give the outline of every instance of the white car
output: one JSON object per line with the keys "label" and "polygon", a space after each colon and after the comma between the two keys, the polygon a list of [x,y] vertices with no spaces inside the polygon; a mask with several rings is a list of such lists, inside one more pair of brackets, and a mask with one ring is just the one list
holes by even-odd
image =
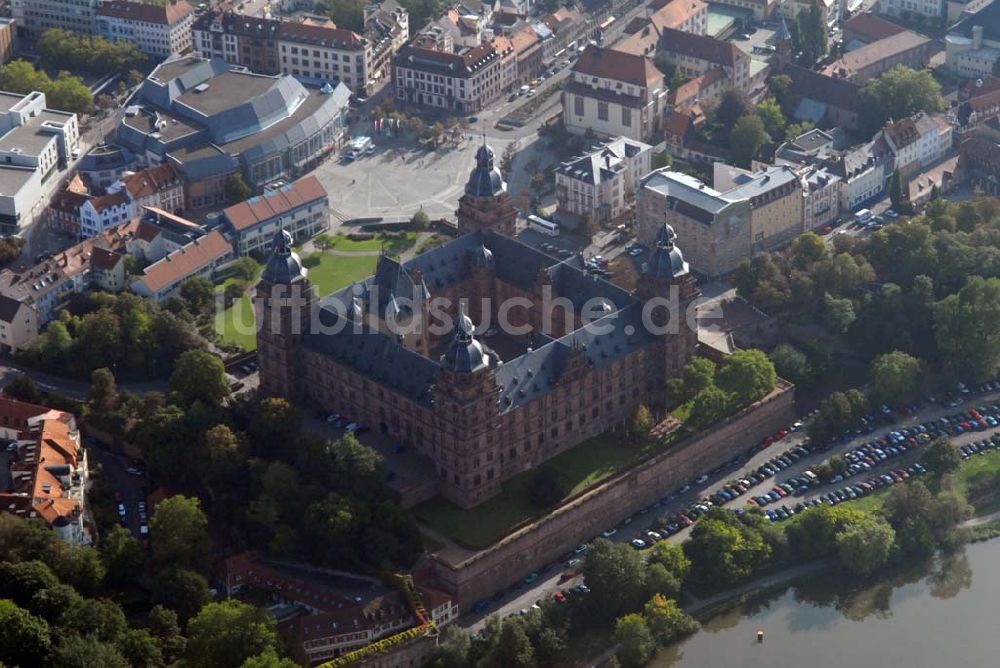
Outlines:
{"label": "white car", "polygon": [[360,424],[353,422],[344,427],[347,433],[353,433],[360,428]]}
{"label": "white car", "polygon": [[644,549],[647,547],[647,543],[643,540],[638,538],[636,538],[629,542],[636,549]]}
{"label": "white car", "polygon": [[617,533],[617,529],[616,528],[612,528],[602,532],[602,536],[606,538],[610,538],[616,534]]}
{"label": "white car", "polygon": [[699,478],[696,479],[696,484],[701,484],[705,483],[708,479],[710,477],[706,474],[702,474]]}

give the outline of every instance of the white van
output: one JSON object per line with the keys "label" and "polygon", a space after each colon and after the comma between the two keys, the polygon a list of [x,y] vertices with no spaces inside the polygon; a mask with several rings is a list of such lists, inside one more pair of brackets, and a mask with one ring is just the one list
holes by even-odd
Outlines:
{"label": "white van", "polygon": [[855,213],[855,220],[858,224],[863,225],[867,224],[873,215],[871,211],[867,209],[861,209]]}

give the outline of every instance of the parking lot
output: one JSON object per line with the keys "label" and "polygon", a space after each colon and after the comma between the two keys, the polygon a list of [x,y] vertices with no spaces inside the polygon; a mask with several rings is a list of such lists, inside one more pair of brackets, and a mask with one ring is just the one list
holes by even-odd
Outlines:
{"label": "parking lot", "polygon": [[[671,516],[692,508],[731,486],[733,481],[748,478],[753,484],[729,503],[735,507],[744,507],[747,499],[772,491],[776,483],[803,476],[804,472],[835,455],[849,452],[872,440],[887,437],[891,433],[966,411],[972,406],[984,404],[990,406],[1000,403],[1000,392],[994,389],[985,393],[969,393],[961,406],[926,404],[911,415],[897,414],[893,423],[879,422],[870,433],[855,434],[825,450],[798,454],[772,476],[767,476],[758,483],[751,478],[760,467],[771,466],[773,460],[803,446],[805,439],[804,431],[791,431],[761,450],[731,460],[728,465],[707,473],[676,490],[664,490],[664,498],[614,527],[609,527],[604,533],[611,541],[631,543],[635,539],[648,540],[648,530],[659,531]],[[537,579],[530,584],[523,582],[495,596],[484,609],[465,618],[464,625],[474,631],[479,630],[486,616],[515,614],[547,595],[578,585],[581,581],[577,575],[566,579],[567,560],[580,557],[579,553],[570,553],[539,571]],[[859,482],[866,481],[870,475],[889,475],[893,469],[910,467],[921,456],[923,448],[909,448],[900,455],[887,457],[869,474],[851,476]],[[794,499],[791,511],[798,502],[804,504],[855,482],[846,483],[842,480],[832,485],[821,485]],[[953,445],[960,447],[996,435],[1000,427],[992,427],[987,430],[967,432],[951,437]],[[674,542],[682,542],[687,536],[690,527],[684,526],[665,539]],[[777,506],[788,505],[789,501],[782,501]]]}
{"label": "parking lot", "polygon": [[136,537],[140,539],[140,528],[144,523],[140,517],[139,504],[146,502],[145,476],[129,473],[128,469],[135,465],[129,458],[111,452],[88,442],[87,449],[91,464],[97,463],[101,465],[102,471],[108,488],[118,495],[120,501],[116,499],[116,506],[120,503],[125,507],[125,520],[124,524]]}

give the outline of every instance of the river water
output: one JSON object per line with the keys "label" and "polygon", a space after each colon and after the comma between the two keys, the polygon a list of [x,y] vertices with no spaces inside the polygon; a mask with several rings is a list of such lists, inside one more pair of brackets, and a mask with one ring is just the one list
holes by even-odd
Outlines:
{"label": "river water", "polygon": [[[705,621],[701,630],[683,642],[660,652],[651,665],[657,668],[770,668],[782,667],[833,668],[903,667],[908,668],[1000,668],[1000,539],[966,546],[961,552],[917,564],[876,581],[856,584],[846,575],[829,572],[759,597]],[[764,643],[757,643],[757,630],[765,631]]]}

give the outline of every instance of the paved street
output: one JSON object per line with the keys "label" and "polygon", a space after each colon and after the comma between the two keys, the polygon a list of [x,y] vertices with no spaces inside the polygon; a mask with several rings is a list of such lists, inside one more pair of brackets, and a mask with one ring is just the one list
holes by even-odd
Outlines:
{"label": "paved street", "polygon": [[144,477],[128,473],[127,469],[130,465],[129,459],[93,445],[88,445],[88,452],[91,464],[100,464],[108,488],[113,492],[118,492],[126,509],[126,526],[138,539],[140,522],[137,504],[146,498]]}
{"label": "paved street", "polygon": [[[640,514],[616,527],[617,531],[611,539],[617,542],[627,542],[644,534],[655,522],[657,518],[682,511],[699,499],[710,496],[726,486],[729,481],[741,478],[781,453],[802,443],[804,433],[793,433],[753,456],[737,469],[724,472],[701,485],[692,484],[690,490],[673,501],[644,515]],[[967,410],[970,405],[995,403],[1000,400],[1000,392],[970,397],[961,407],[950,408],[934,405],[897,421],[893,425],[880,426],[874,433],[861,436],[846,443],[838,444],[826,452],[814,453],[802,458],[791,466],[753,487],[727,506],[733,508],[744,507],[748,498],[768,491],[778,483],[798,475],[803,471],[837,454],[845,452],[891,431]],[[569,588],[579,583],[579,579],[559,583],[566,566],[561,562],[554,565],[530,587],[522,584],[513,595],[505,594],[502,605],[491,604],[485,613],[478,615],[467,615],[462,622],[472,632],[479,631],[486,617],[495,614],[505,616],[516,613],[557,590]],[[922,449],[884,461],[867,476],[856,476],[848,482],[816,488],[803,497],[795,497],[791,505],[831,492],[844,484],[857,484],[873,474],[908,465],[920,457]],[[957,447],[979,440],[998,430],[968,433],[951,439]],[[685,529],[666,539],[672,542],[681,542],[687,538],[690,529]],[[663,494],[667,495],[674,490],[663,488]]]}

